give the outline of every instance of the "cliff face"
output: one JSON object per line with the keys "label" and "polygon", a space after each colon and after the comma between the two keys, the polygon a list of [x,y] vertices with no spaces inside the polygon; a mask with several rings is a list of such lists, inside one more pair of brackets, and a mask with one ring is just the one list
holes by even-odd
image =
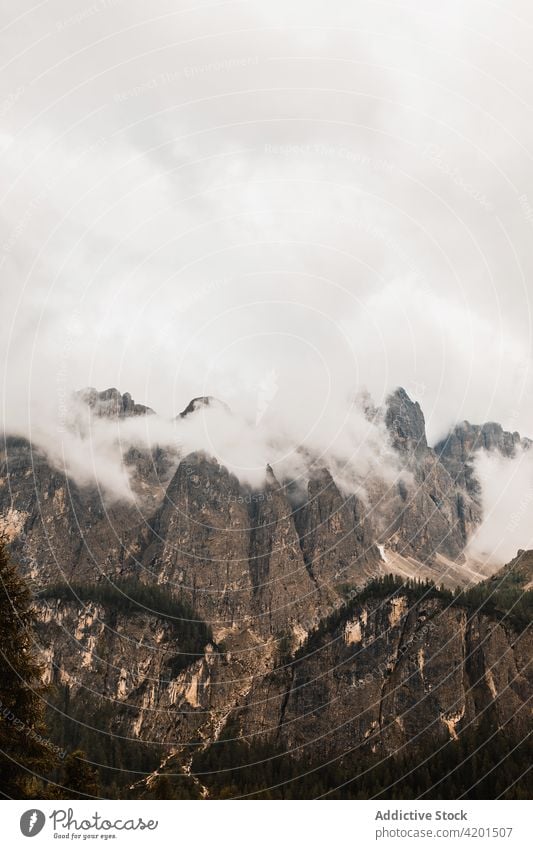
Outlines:
{"label": "cliff face", "polygon": [[[378,478],[365,480],[366,498],[340,491],[328,470],[317,468],[311,474],[305,500],[295,508],[286,496],[287,490],[268,472],[261,492],[250,492],[213,459],[194,454],[184,457],[176,450],[127,446],[123,459],[131,480],[131,502],[104,500],[98,487],[78,484],[54,467],[39,448],[22,439],[6,437],[0,452],[0,524],[5,528],[23,565],[40,583],[65,577],[110,574],[141,564],[161,581],[174,582],[198,604],[202,615],[219,617],[223,628],[251,615],[269,619],[271,633],[286,616],[278,613],[277,592],[302,599],[317,591],[324,602],[337,595],[337,585],[366,578],[379,560],[376,543],[429,564],[440,554],[459,561],[469,536],[482,517],[471,463],[482,436],[484,447],[510,454],[520,439],[493,426],[460,428],[434,450],[427,445],[423,412],[402,389],[390,396],[384,410],[373,412],[383,418],[399,468],[404,468],[399,482],[392,485]],[[96,418],[120,420],[147,414],[152,410],[113,389],[100,393],[93,389],[81,391],[78,398]],[[182,415],[188,417],[218,402],[202,398],[192,401]],[[308,604],[300,600],[290,619],[300,621]]]}
{"label": "cliff face", "polygon": [[410,742],[442,744],[481,719],[488,712],[495,729],[505,727],[525,734],[530,722],[529,702],[533,680],[530,663],[532,640],[527,632],[519,634],[503,622],[473,613],[460,605],[449,606],[437,599],[429,598],[414,602],[401,593],[392,599],[371,598],[322,634],[304,649],[304,656],[291,661],[254,685],[243,707],[228,718],[233,733],[250,741],[274,738],[284,750],[292,751],[297,758],[308,759],[311,755],[319,761],[344,754],[354,748],[389,754]]}
{"label": "cliff face", "polygon": [[501,617],[476,612],[470,604],[452,603],[429,590],[417,594],[390,589],[386,593],[369,591],[363,600],[341,608],[296,651],[281,655],[279,641],[263,642],[248,631],[235,632],[228,648],[208,643],[184,668],[173,668],[181,646],[168,620],[143,612],[126,615],[96,604],[49,601],[40,603],[41,639],[49,645],[45,652],[46,682],[68,688],[72,703],[93,694],[95,728],[101,729],[101,715],[108,717],[105,729],[134,739],[154,740],[175,753],[167,766],[179,771],[189,765],[192,754],[207,749],[227,737],[255,744],[269,740],[296,759],[324,761],[354,751],[390,754],[408,744],[422,746],[430,741],[436,748],[485,720],[510,733],[526,735],[530,722],[532,636]]}
{"label": "cliff face", "polygon": [[[405,555],[431,561],[439,553],[454,559],[460,558],[472,531],[481,520],[481,508],[471,491],[464,484],[467,473],[465,469],[459,483],[450,473],[448,466],[443,461],[444,454],[429,447],[426,438],[424,417],[418,403],[413,403],[404,390],[400,389],[388,398],[385,419],[392,443],[403,459],[405,470],[411,474],[410,480],[400,483],[396,491],[389,491],[384,498],[384,514],[382,535],[390,547]],[[464,458],[465,467],[471,460],[473,455]]]}
{"label": "cliff face", "polygon": [[[359,746],[390,753],[409,741],[450,739],[488,712],[497,726],[523,727],[531,684],[526,662],[531,650],[530,638],[496,614],[482,613],[432,592],[415,598],[402,588],[358,600],[367,583],[395,569],[383,552],[393,552],[414,568],[427,566],[438,581],[444,557],[455,561],[453,584],[469,579],[472,573],[461,573],[462,554],[471,532],[482,518],[472,461],[479,446],[511,456],[524,441],[494,425],[460,426],[435,449],[428,446],[422,409],[399,389],[374,416],[381,416],[401,475],[398,484],[369,478],[364,495],[342,491],[329,470],[312,464],[304,498],[295,502],[289,482],[279,482],[268,467],[260,490],[247,488],[214,459],[199,452],[180,457],[178,451],[128,447],[123,460],[130,470],[135,501],[105,503],[96,487],[79,485],[53,467],[45,454],[23,439],[7,437],[0,456],[0,522],[36,591],[49,587],[48,598],[40,601],[40,636],[48,681],[80,702],[89,691],[103,704],[98,720],[110,731],[172,747],[180,770],[190,767],[190,746],[208,749],[231,726],[245,739],[262,735],[301,755],[311,746],[315,757],[329,757]],[[189,620],[207,623],[212,633],[194,652],[187,651],[182,631],[157,609],[112,607],[99,602],[97,589],[109,579],[136,582],[190,606]],[[149,414],[150,409],[115,391],[86,390],[80,397],[92,416],[117,419]],[[66,581],[84,583],[84,598],[77,603],[51,588]],[[213,399],[196,399],[183,411],[183,418],[216,403]],[[528,587],[532,579],[525,555],[519,561]]]}
{"label": "cliff face", "polygon": [[153,414],[153,410],[145,405],[139,404],[134,401],[129,393],[121,394],[116,388],[111,388],[100,392],[91,387],[82,390],[76,394],[76,398],[83,404],[87,405],[92,414],[104,418],[112,418],[116,417],[123,418],[149,414]]}
{"label": "cliff face", "polygon": [[376,547],[372,522],[362,501],[353,494],[343,498],[328,469],[320,469],[309,481],[306,502],[295,511],[295,519],[300,537],[302,552],[310,574],[320,588],[331,589],[343,583],[363,580],[371,572],[379,556]]}
{"label": "cliff face", "polygon": [[504,457],[513,457],[519,447],[529,449],[532,442],[528,439],[522,439],[517,431],[513,433],[505,431],[498,423],[486,423],[482,425],[473,425],[466,421],[457,426],[446,438],[435,446],[435,451],[456,485],[460,486],[472,496],[478,497],[480,493],[480,486],[474,475],[473,463],[476,453],[481,450],[498,453]]}
{"label": "cliff face", "polygon": [[102,501],[101,493],[92,486],[82,487],[64,474],[52,467],[42,452],[23,439],[7,438],[0,451],[0,525],[12,544],[13,552],[33,580],[39,585],[62,579],[82,578],[115,572],[123,561],[129,546],[134,544],[139,533],[140,515],[137,506],[119,502],[108,505]]}
{"label": "cliff face", "polygon": [[[191,454],[183,460],[169,486],[163,503],[156,514],[144,542],[143,566],[160,582],[176,588],[215,629],[220,635],[243,628],[251,628],[266,637],[288,631],[297,642],[328,611],[343,581],[355,578],[362,581],[379,560],[378,550],[373,544],[363,509],[354,496],[344,501],[328,472],[309,483],[309,502],[294,514],[284,488],[268,469],[263,489],[253,492],[244,490],[236,478],[214,460],[199,454]],[[136,568],[132,562],[129,567],[134,572]]]}
{"label": "cliff face", "polygon": [[141,608],[131,613],[110,609],[107,605],[60,600],[45,600],[38,603],[40,622],[39,635],[43,645],[44,681],[52,687],[52,701],[57,705],[62,704],[58,693],[68,692],[68,702],[79,709],[85,702],[90,705],[88,720],[92,728],[103,735],[114,732],[133,738],[158,741],[163,747],[194,735],[205,719],[201,706],[204,701],[203,692],[209,689],[211,667],[219,660],[214,646],[208,642],[201,651],[192,652],[186,657],[181,653],[188,648],[176,634],[171,621]]}
{"label": "cliff face", "polygon": [[[136,549],[140,530],[164,495],[165,489],[177,461],[173,454],[156,446],[152,449],[127,447],[124,454],[124,467],[130,474],[132,500],[105,499],[101,489],[91,481],[84,484],[77,482],[49,459],[41,448],[20,437],[6,436],[0,443],[0,528],[11,543],[14,553],[27,573],[40,585],[62,579],[95,579],[104,574],[113,574],[119,571],[130,552]],[[92,388],[77,393],[76,400],[89,415],[97,418],[121,420],[151,413],[149,408],[134,402],[128,393],[121,395],[115,388],[99,393]],[[70,423],[74,430],[84,426],[86,420],[75,412]]]}
{"label": "cliff face", "polygon": [[246,506],[239,503],[240,489],[237,479],[230,475],[226,469],[202,455],[194,454],[185,458],[180,464],[168,487],[164,500],[150,524],[142,557],[142,565],[161,582],[180,590],[200,614],[219,628],[230,627],[234,621],[242,622],[250,613],[252,587],[248,568],[249,518]]}

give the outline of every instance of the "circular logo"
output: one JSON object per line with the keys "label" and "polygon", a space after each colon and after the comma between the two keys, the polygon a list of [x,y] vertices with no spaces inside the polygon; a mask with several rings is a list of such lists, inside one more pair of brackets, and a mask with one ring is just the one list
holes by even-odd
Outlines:
{"label": "circular logo", "polygon": [[27,837],[33,837],[40,833],[44,826],[46,819],[44,813],[37,809],[31,809],[22,814],[20,821],[20,828],[23,835]]}

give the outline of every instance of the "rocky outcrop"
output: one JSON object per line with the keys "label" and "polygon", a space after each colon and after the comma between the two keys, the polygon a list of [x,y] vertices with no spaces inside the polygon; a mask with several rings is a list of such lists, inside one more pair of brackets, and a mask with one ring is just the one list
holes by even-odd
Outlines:
{"label": "rocky outcrop", "polygon": [[[527,668],[530,636],[516,632],[505,618],[483,614],[434,593],[413,599],[407,590],[346,604],[346,598],[358,597],[370,578],[392,571],[392,554],[398,571],[425,565],[437,584],[445,569],[457,562],[482,514],[470,467],[478,445],[510,457],[525,442],[495,426],[459,428],[435,450],[428,446],[422,409],[399,389],[382,412],[372,409],[372,419],[386,425],[394,461],[400,471],[395,481],[370,475],[360,495],[342,490],[329,470],[310,463],[305,494],[296,499],[290,481],[280,483],[267,466],[263,486],[252,491],[215,459],[199,452],[180,457],[169,449],[128,447],[123,461],[129,470],[135,501],[105,503],[96,485],[80,486],[52,466],[46,456],[24,439],[6,438],[0,456],[0,525],[36,589],[69,580],[97,585],[106,575],[157,586],[191,607],[191,615],[211,626],[212,640],[183,664],[179,637],[167,619],[149,611],[116,610],[94,603],[76,605],[59,597],[40,602],[42,643],[48,681],[79,699],[88,691],[106,702],[104,715],[111,730],[139,740],[156,739],[179,754],[181,770],[190,762],[190,745],[207,748],[234,724],[243,736],[274,736],[281,747],[328,757],[358,746],[389,753],[407,742],[430,736],[436,741],[448,740],[488,711],[496,726],[508,724],[521,728],[532,684]],[[98,427],[151,411],[116,390],[92,391],[83,400],[100,419]],[[496,582],[523,580],[524,591],[531,583],[529,554],[523,553]],[[216,404],[212,398],[199,398],[182,411],[184,419]]]}
{"label": "rocky outcrop", "polygon": [[[0,525],[7,529],[25,568],[44,582],[63,575],[122,571],[133,560],[153,570],[161,569],[160,580],[173,581],[174,577],[210,620],[218,617],[225,628],[248,616],[270,616],[277,605],[276,593],[296,590],[293,584],[261,580],[261,572],[299,576],[298,598],[309,597],[309,580],[318,594],[314,604],[322,614],[343,583],[356,583],[371,573],[377,558],[376,543],[427,563],[436,563],[440,555],[459,561],[468,539],[482,517],[471,469],[473,453],[482,440],[484,447],[511,455],[520,439],[494,425],[460,427],[434,450],[428,446],[422,409],[401,388],[391,395],[383,412],[373,409],[372,418],[383,418],[401,474],[393,485],[375,476],[365,481],[365,501],[353,493],[341,493],[327,468],[312,471],[304,501],[292,509],[286,497],[291,485],[265,484],[265,492],[253,494],[214,463],[197,458],[180,459],[177,449],[127,446],[123,459],[136,503],[108,502],[95,485],[80,486],[52,466],[44,453],[24,440],[7,437],[0,459]],[[99,419],[120,421],[152,412],[115,388],[101,392],[88,388],[78,396]],[[208,407],[228,408],[208,395],[192,400],[181,415],[186,418]],[[306,602],[291,621],[302,621]]]}
{"label": "rocky outcrop", "polygon": [[[301,639],[327,610],[333,593],[324,580],[319,584],[306,562],[291,506],[284,490],[269,468],[265,473],[265,483],[261,490],[251,491],[241,486],[238,480],[214,459],[200,453],[193,453],[182,460],[168,488],[164,501],[151,522],[151,529],[139,546],[144,548],[143,565],[162,583],[179,588],[182,595],[221,634],[241,628],[251,628],[266,637],[281,633],[293,634],[295,640]],[[355,545],[353,539],[345,542],[346,551]],[[358,559],[355,548],[351,559]]]}
{"label": "rocky outcrop", "polygon": [[145,405],[139,404],[134,401],[129,393],[122,394],[115,388],[110,388],[100,392],[91,386],[75,393],[75,398],[82,403],[87,405],[93,415],[103,418],[126,418],[132,416],[138,416],[142,415],[153,414],[153,410]]}
{"label": "rocky outcrop", "polygon": [[143,610],[127,613],[114,610],[96,603],[78,604],[68,601],[48,600],[37,603],[40,622],[38,631],[43,647],[44,682],[51,686],[52,704],[61,709],[62,693],[67,692],[70,705],[91,704],[91,714],[87,718],[91,727],[101,734],[118,733],[133,738],[156,740],[162,747],[169,746],[181,737],[189,739],[205,721],[206,694],[209,690],[211,669],[220,663],[220,656],[213,644],[206,644],[202,655],[187,657],[182,656],[183,647],[172,622]]}
{"label": "rocky outcrop", "polygon": [[231,413],[229,406],[213,396],[201,396],[191,400],[184,410],[179,414],[178,418],[184,418],[203,409],[216,409],[221,410],[227,413]]}
{"label": "rocky outcrop", "polygon": [[530,719],[529,706],[533,674],[528,660],[533,647],[530,633],[518,634],[502,622],[458,605],[451,605],[430,596],[414,602],[401,592],[393,598],[371,598],[326,629],[285,666],[254,684],[243,707],[227,718],[233,734],[251,741],[276,739],[280,749],[293,752],[294,757],[308,760],[310,755],[319,762],[357,749],[392,753],[408,742],[415,745],[431,740],[437,746],[488,715],[496,728],[505,726],[526,734]]}
{"label": "rocky outcrop", "polygon": [[67,687],[72,700],[96,695],[102,710],[93,721],[109,723],[110,707],[113,732],[142,740],[155,740],[175,753],[173,769],[183,770],[198,747],[206,748],[228,735],[253,743],[269,740],[298,759],[322,761],[356,750],[391,754],[409,743],[415,746],[431,741],[436,747],[487,718],[497,727],[525,735],[530,721],[532,634],[511,625],[505,617],[480,613],[478,604],[468,606],[432,590],[404,590],[401,586],[393,591],[368,591],[360,598],[341,606],[315,629],[297,652],[279,655],[279,639],[264,640],[245,627],[228,632],[225,646],[208,643],[200,654],[175,667],[183,647],[170,620],[141,609],[127,613],[94,603],[78,604],[50,599],[39,603],[46,681],[56,687]]}
{"label": "rocky outcrop", "polygon": [[313,474],[308,484],[306,501],[295,510],[295,518],[305,562],[310,574],[319,587],[332,591],[346,583],[363,583],[373,571],[380,554],[376,548],[374,532],[367,515],[367,508],[356,495],[342,496],[329,471],[323,468]]}
{"label": "rocky outcrop", "polygon": [[384,417],[393,447],[398,451],[404,454],[424,455],[428,447],[425,428],[425,420],[419,402],[413,402],[403,388],[398,388],[387,400]]}
{"label": "rocky outcrop", "polygon": [[455,427],[449,435],[435,446],[435,452],[450,475],[455,485],[461,487],[473,497],[479,500],[481,490],[479,482],[476,478],[473,466],[476,453],[482,450],[499,453],[503,457],[511,458],[515,455],[518,448],[528,449],[532,442],[528,439],[522,439],[518,432],[511,433],[506,431],[497,423],[486,423],[482,425],[473,425],[465,421]]}
{"label": "rocky outcrop", "polygon": [[143,546],[142,566],[157,577],[158,581],[178,590],[216,630],[235,627],[245,627],[252,614],[252,584],[248,562],[250,518],[238,480],[216,461],[200,453],[193,453],[183,459],[169,485],[162,504],[151,521],[147,532],[140,540],[139,546]]}
{"label": "rocky outcrop", "polygon": [[515,558],[495,573],[483,583],[489,588],[495,591],[499,591],[503,589],[510,589],[526,592],[533,589],[533,551],[529,550],[519,550]]}
{"label": "rocky outcrop", "polygon": [[295,632],[297,639],[306,633],[318,619],[328,599],[320,590],[306,566],[294,520],[292,509],[284,491],[269,468],[264,489],[260,496],[256,493],[251,503],[250,566],[253,587],[256,627],[263,633],[271,635]]}
{"label": "rocky outcrop", "polygon": [[466,487],[454,481],[438,453],[428,446],[425,431],[425,420],[419,404],[412,401],[403,389],[399,389],[389,397],[384,416],[392,444],[403,458],[406,475],[396,487],[380,494],[381,537],[384,542],[404,555],[431,561],[440,553],[454,559],[460,558],[472,531],[481,520],[481,509]]}
{"label": "rocky outcrop", "polygon": [[5,527],[14,553],[28,575],[40,586],[59,579],[85,579],[117,571],[137,539],[142,520],[138,505],[117,502],[107,505],[96,487],[81,487],[64,474],[52,467],[44,454],[26,440],[7,437],[0,451],[0,527]]}

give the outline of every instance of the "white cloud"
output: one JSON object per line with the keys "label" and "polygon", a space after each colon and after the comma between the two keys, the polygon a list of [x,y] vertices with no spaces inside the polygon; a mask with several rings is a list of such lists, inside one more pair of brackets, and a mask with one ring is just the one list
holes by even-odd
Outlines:
{"label": "white cloud", "polygon": [[169,419],[200,393],[222,396],[241,418],[256,420],[258,387],[275,371],[277,390],[261,416],[259,432],[239,436],[240,461],[228,443],[218,448],[233,463],[252,468],[280,445],[280,456],[306,440],[319,452],[351,460],[365,432],[349,426],[353,396],[366,385],[378,400],[401,383],[423,404],[432,441],[458,420],[500,420],[504,426],[531,434],[531,225],[527,212],[533,193],[529,152],[533,131],[526,105],[531,99],[531,28],[520,25],[521,3],[488,8],[456,2],[432,11],[424,4],[296,2],[213,4],[119,2],[85,3],[54,0],[35,9],[9,1],[2,12],[7,25],[25,10],[27,14],[0,33],[0,47],[7,66],[0,81],[0,109],[9,146],[0,149],[3,194],[0,198],[2,301],[0,332],[5,427],[35,436],[37,426],[55,439],[55,423],[70,391],[85,385],[118,386]]}
{"label": "white cloud", "polygon": [[518,549],[533,549],[533,454],[528,450],[519,452],[515,458],[509,459],[496,454],[480,453],[477,458],[475,468],[482,485],[483,522],[473,537],[468,548],[468,553],[475,558],[491,564],[507,563],[516,556]]}

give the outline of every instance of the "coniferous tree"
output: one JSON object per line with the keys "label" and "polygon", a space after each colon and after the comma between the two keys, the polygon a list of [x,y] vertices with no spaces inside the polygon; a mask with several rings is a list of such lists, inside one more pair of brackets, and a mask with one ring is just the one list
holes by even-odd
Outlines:
{"label": "coniferous tree", "polygon": [[64,793],[70,798],[77,798],[98,797],[100,793],[97,770],[91,764],[87,762],[85,753],[79,749],[69,754],[65,760],[63,775],[61,783],[64,789]]}
{"label": "coniferous tree", "polygon": [[36,656],[34,641],[35,612],[30,591],[9,557],[4,540],[0,540],[0,794],[9,798],[32,798],[43,794],[43,779],[52,767],[54,760],[54,755],[47,740],[43,717],[44,713],[43,689],[41,681],[41,668]]}

